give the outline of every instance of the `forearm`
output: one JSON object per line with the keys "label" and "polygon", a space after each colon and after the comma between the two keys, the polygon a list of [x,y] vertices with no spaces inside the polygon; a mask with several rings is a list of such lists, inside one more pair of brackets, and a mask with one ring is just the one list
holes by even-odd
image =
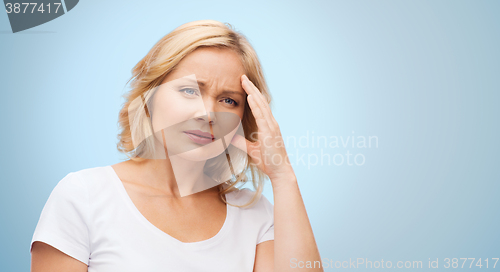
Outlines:
{"label": "forearm", "polygon": [[[320,255],[315,240],[302,197],[295,176],[285,179],[272,181],[274,198],[274,230],[275,234],[274,241],[274,264],[276,272],[289,271],[300,271],[304,270],[311,271],[323,271],[320,265],[321,261]],[[311,267],[317,267],[314,269],[305,267],[310,260]],[[298,261],[303,261],[300,265]]]}

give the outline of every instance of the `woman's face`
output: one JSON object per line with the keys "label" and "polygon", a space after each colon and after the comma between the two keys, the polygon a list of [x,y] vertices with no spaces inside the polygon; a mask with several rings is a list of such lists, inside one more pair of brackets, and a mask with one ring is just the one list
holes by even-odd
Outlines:
{"label": "woman's face", "polygon": [[152,103],[152,124],[156,140],[162,148],[166,145],[169,156],[175,155],[194,161],[201,161],[209,159],[221,154],[230,143],[232,138],[236,132],[242,133],[240,126],[244,111],[247,96],[241,85],[240,79],[245,71],[238,54],[230,49],[222,49],[211,47],[197,49],[185,57],[165,78],[155,92]]}

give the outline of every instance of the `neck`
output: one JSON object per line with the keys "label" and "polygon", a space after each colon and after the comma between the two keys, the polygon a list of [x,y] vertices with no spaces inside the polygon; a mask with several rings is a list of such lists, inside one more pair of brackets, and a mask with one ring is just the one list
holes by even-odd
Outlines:
{"label": "neck", "polygon": [[188,160],[178,155],[169,156],[165,159],[145,159],[144,161],[137,163],[137,165],[144,176],[144,182],[149,186],[159,190],[166,195],[179,198],[200,192],[210,188],[210,190],[218,193],[217,182],[204,174],[205,161],[194,161]]}

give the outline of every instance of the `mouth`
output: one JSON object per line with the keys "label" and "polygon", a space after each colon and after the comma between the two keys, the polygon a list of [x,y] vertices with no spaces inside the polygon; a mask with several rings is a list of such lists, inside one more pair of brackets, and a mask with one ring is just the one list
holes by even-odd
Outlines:
{"label": "mouth", "polygon": [[194,142],[200,144],[207,144],[212,142],[215,141],[215,137],[211,133],[205,132],[198,130],[186,130],[188,131],[183,131],[184,134]]}

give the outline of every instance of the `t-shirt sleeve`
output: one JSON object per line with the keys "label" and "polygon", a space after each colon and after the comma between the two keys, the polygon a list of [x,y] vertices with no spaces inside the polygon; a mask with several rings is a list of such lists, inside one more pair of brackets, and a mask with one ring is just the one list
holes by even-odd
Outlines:
{"label": "t-shirt sleeve", "polygon": [[88,224],[89,220],[89,197],[87,187],[77,173],[73,172],[67,175],[55,186],[43,208],[31,242],[31,247],[35,241],[40,241],[50,245],[68,255],[88,265],[90,253],[90,244]]}
{"label": "t-shirt sleeve", "polygon": [[265,224],[262,232],[261,233],[259,238],[257,244],[270,240],[274,240],[274,205],[270,203],[268,199],[263,195],[261,195],[261,200],[267,214]]}

